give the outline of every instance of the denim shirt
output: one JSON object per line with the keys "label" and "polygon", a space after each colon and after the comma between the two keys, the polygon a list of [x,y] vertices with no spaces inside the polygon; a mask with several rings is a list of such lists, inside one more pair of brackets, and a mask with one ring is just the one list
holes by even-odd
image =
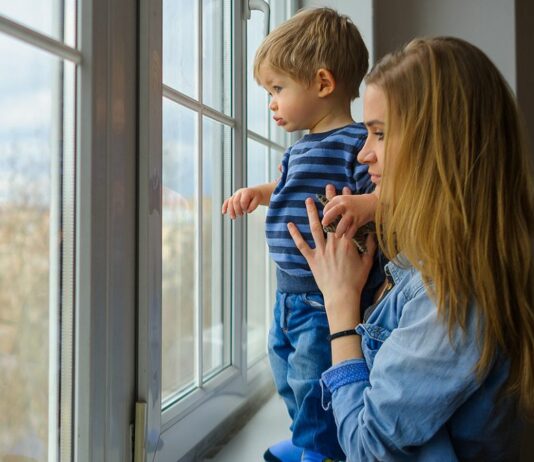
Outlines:
{"label": "denim shirt", "polygon": [[368,309],[365,322],[357,326],[356,331],[361,337],[364,359],[349,360],[335,365],[323,373],[322,378],[324,399],[332,406],[338,430],[338,438],[349,462],[381,460],[388,461],[407,460],[411,461],[504,460],[510,449],[518,446],[510,440],[519,433],[515,411],[515,401],[509,398],[497,400],[497,392],[508,376],[508,361],[496,360],[482,380],[477,378],[475,367],[480,356],[475,309],[471,307],[468,317],[465,332],[459,327],[449,335],[446,323],[438,314],[436,305],[427,294],[420,274],[412,268],[404,269],[388,262],[386,272],[393,286],[377,305]]}

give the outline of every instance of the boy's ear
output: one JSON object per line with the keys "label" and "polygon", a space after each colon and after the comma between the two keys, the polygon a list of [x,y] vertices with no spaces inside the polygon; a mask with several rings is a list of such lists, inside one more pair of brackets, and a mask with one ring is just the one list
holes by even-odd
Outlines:
{"label": "boy's ear", "polygon": [[336,86],[336,82],[332,72],[324,68],[320,68],[316,73],[315,82],[318,89],[318,97],[326,97],[334,92]]}

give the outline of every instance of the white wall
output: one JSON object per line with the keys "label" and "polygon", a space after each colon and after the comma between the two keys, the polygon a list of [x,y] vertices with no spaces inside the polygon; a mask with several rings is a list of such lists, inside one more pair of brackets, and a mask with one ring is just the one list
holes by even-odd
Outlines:
{"label": "white wall", "polygon": [[[323,6],[332,8],[343,14],[349,16],[358,28],[369,51],[370,57],[370,66],[374,61],[373,30],[373,0],[303,0],[301,3],[302,7]],[[362,121],[362,102],[361,98],[357,98],[352,104],[352,115],[355,121]],[[360,95],[363,95],[364,85],[360,86]]]}
{"label": "white wall", "polygon": [[516,86],[515,1],[489,0],[374,0],[375,25],[375,51],[378,58],[418,36],[450,35],[465,39],[482,49],[494,62],[515,92]]}

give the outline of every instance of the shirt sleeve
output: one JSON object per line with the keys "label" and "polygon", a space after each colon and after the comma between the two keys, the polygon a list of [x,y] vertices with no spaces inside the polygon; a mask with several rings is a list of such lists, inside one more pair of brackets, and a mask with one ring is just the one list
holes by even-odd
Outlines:
{"label": "shirt sleeve", "polygon": [[393,330],[377,352],[370,373],[366,373],[367,365],[360,360],[347,361],[334,366],[324,373],[321,380],[331,394],[331,402],[338,429],[338,439],[349,461],[409,459],[415,448],[422,446],[439,433],[443,433],[442,428],[454,412],[480,386],[473,370],[479,358],[474,321],[470,320],[467,327],[467,336],[460,328],[449,337],[446,324],[438,317],[436,307],[423,290],[421,294],[406,303],[397,328]]}

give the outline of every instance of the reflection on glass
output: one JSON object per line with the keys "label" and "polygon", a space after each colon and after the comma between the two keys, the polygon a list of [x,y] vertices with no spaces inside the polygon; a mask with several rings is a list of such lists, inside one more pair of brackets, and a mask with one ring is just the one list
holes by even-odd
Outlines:
{"label": "reflection on glass", "polygon": [[254,57],[257,49],[264,38],[264,17],[262,12],[252,10],[251,17],[247,24],[247,77],[247,117],[248,129],[268,138],[268,117],[270,117],[268,107],[268,97],[267,93],[255,80],[253,74]]}
{"label": "reflection on glass", "polygon": [[198,0],[163,0],[163,62],[162,66],[163,76],[163,83],[193,98],[198,98]]}
{"label": "reflection on glass", "polygon": [[202,208],[202,259],[203,269],[201,274],[202,280],[203,332],[203,355],[204,377],[219,370],[229,362],[229,339],[225,337],[225,326],[228,321],[225,316],[223,297],[223,257],[224,247],[223,218],[221,211],[221,206],[225,196],[223,177],[225,159],[230,155],[231,143],[231,128],[204,117],[203,136]]}
{"label": "reflection on glass", "polygon": [[59,346],[58,326],[52,320],[58,318],[60,217],[59,212],[59,179],[51,174],[53,170],[58,171],[61,153],[61,81],[62,65],[57,59],[0,34],[0,54],[2,61],[0,68],[0,228],[0,370],[0,460],[48,460],[49,454],[57,454],[56,439],[49,445],[49,435],[57,435],[58,371],[57,353]]}
{"label": "reflection on glass", "polygon": [[[284,21],[286,20],[287,7],[286,2],[270,1],[270,30],[272,30]],[[289,137],[287,133],[283,128],[278,126],[268,111],[268,116],[270,128],[270,139],[276,143],[283,147],[289,146]]]}
{"label": "reflection on glass", "polygon": [[231,65],[231,0],[203,0],[203,93],[202,97],[203,103],[229,115],[231,111],[231,86],[232,82]]}
{"label": "reflection on glass", "polygon": [[[248,322],[247,341],[247,356],[249,365],[265,355],[267,338],[267,313],[269,300],[268,295],[268,256],[265,241],[265,218],[266,208],[260,205],[254,213],[247,215],[247,318]],[[251,186],[268,181],[268,149],[255,141],[248,139],[247,170],[247,184]]]}
{"label": "reflection on glass", "polygon": [[75,8],[76,0],[0,0],[0,14],[25,26],[33,29],[43,34],[50,36],[71,46],[75,46],[75,27],[76,13]]}
{"label": "reflection on glass", "polygon": [[191,385],[194,380],[196,349],[195,311],[197,306],[196,274],[197,270],[197,235],[196,210],[198,197],[196,191],[196,160],[198,149],[197,122],[195,113],[164,98],[163,103],[163,156],[162,175],[163,179],[162,216],[162,396],[163,400]]}

